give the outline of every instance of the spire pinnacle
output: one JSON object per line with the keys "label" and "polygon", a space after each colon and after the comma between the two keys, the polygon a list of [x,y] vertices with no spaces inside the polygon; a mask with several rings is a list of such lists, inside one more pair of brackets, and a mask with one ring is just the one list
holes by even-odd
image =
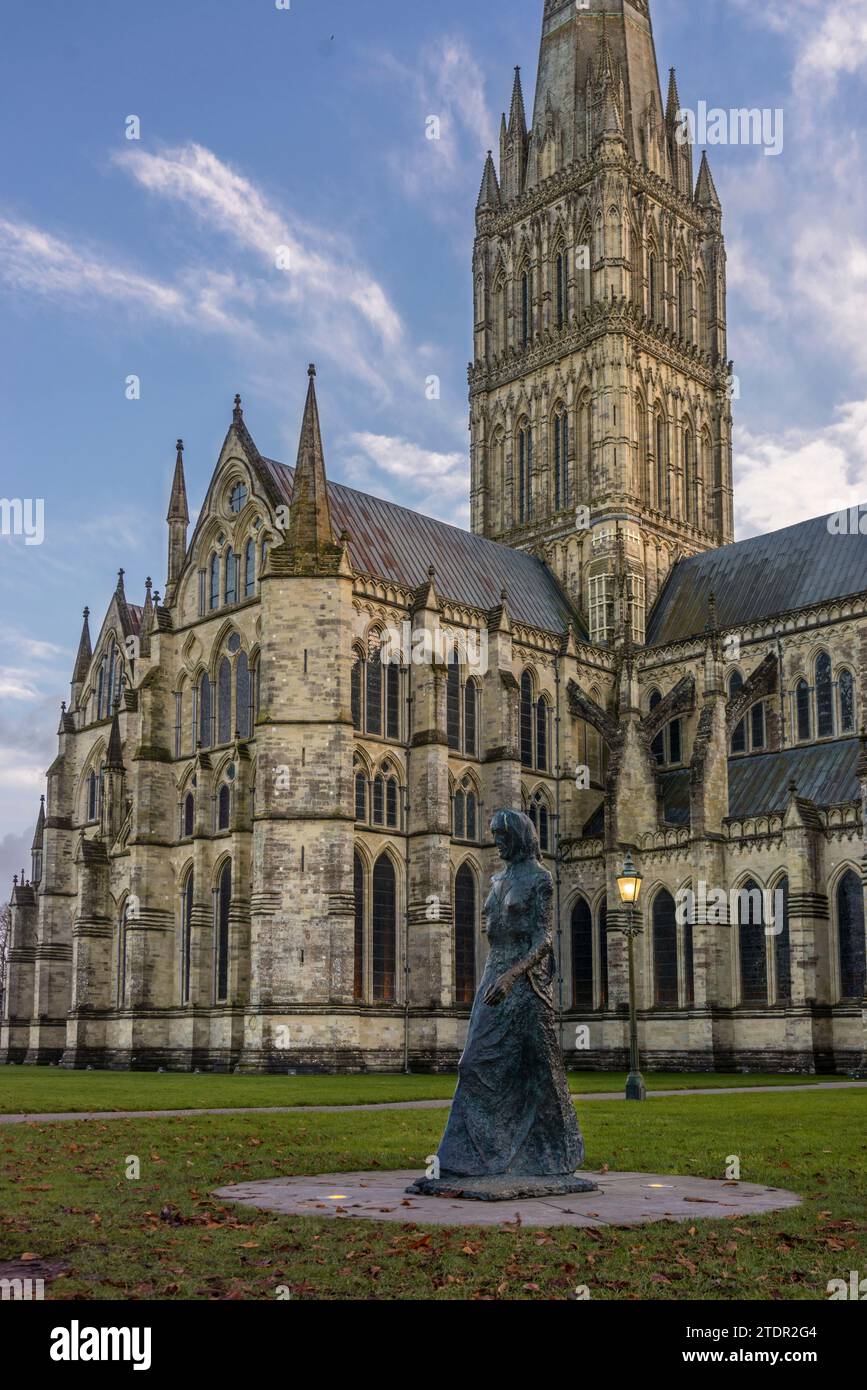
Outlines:
{"label": "spire pinnacle", "polygon": [[167,521],[179,521],[187,525],[189,521],[189,514],[183,462],[184,447],[183,440],[178,439],[176,447],[177,451],[175,468],[168,512]]}
{"label": "spire pinnacle", "polygon": [[703,151],[702,158],[695,193],[695,202],[699,207],[712,209],[716,211],[721,211],[721,205],[710,169],[707,152]]}
{"label": "spire pinnacle", "polygon": [[342,547],[336,543],[333,534],[315,382],[317,369],[312,363],[308,369],[308,389],[301,430],[288,523],[283,544],[270,552],[269,563],[272,571],[281,570],[288,559],[290,573],[329,572],[340,563],[343,553]]}
{"label": "spire pinnacle", "polygon": [[508,134],[511,135],[517,130],[524,138],[527,133],[527,127],[521,80],[521,67],[516,65],[508,127]]}
{"label": "spire pinnacle", "polygon": [[501,202],[499,185],[492,155],[492,151],[488,150],[482,178],[481,186],[477,206],[477,212],[492,210],[499,207]]}
{"label": "spire pinnacle", "polygon": [[92,657],[92,649],[89,628],[89,608],[85,607],[83,611],[83,625],[73,675],[73,683],[82,683],[86,680]]}

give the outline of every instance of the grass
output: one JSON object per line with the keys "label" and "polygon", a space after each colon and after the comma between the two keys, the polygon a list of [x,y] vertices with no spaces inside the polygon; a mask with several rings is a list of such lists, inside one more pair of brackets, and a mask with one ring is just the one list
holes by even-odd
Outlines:
{"label": "grass", "polygon": [[[47,1113],[83,1111],[230,1108],[258,1106],[335,1105],[452,1098],[456,1082],[455,1075],[368,1074],[353,1076],[258,1076],[141,1072],[131,1073],[66,1071],[56,1068],[0,1066],[0,1113]],[[816,1078],[772,1075],[658,1073],[646,1076],[649,1090],[754,1085],[814,1085]],[[626,1073],[572,1072],[569,1079],[573,1093],[624,1090]]]}
{"label": "grass", "polygon": [[[867,1270],[867,1091],[817,1092],[739,1096],[724,1104],[712,1097],[660,1099],[650,1107],[599,1101],[580,1110],[588,1151],[588,1167],[669,1172],[721,1178],[729,1155],[740,1156],[742,1179],[793,1188],[805,1197],[803,1207],[765,1216],[616,1230],[434,1228],[330,1218],[292,1218],[229,1205],[210,1195],[216,1186],[286,1174],[421,1167],[440,1139],[444,1115],[435,1111],[172,1118],[15,1126],[0,1128],[0,1261],[34,1257],[61,1270],[46,1292],[50,1299],[274,1299],[279,1286],[288,1286],[292,1299],[565,1299],[586,1283],[593,1299],[826,1299],[828,1280]],[[141,1180],[124,1177],[129,1155],[141,1158]]]}

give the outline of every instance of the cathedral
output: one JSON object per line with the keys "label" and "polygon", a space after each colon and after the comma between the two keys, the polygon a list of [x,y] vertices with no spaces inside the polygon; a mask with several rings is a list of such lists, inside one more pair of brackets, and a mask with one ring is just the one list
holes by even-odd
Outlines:
{"label": "cathedral", "polygon": [[484,960],[483,904],[498,860],[488,827],[497,808],[522,808],[532,817],[553,883],[560,1038],[568,1064],[585,1069],[624,1068],[629,1046],[626,916],[616,882],[629,852],[642,873],[635,969],[643,1068],[862,1074],[867,1070],[865,911],[867,725],[867,536],[830,516],[734,542],[731,407],[738,388],[728,356],[723,211],[708,162],[683,138],[674,70],[662,101],[649,0],[544,0],[539,65],[530,120],[516,69],[510,107],[481,179],[473,254],[474,352],[469,369],[471,532],[329,481],[312,366],[294,468],[261,454],[239,400],[192,533],[180,441],[167,518],[167,583],[131,603],[123,571],[98,630],[85,619],[33,845],[31,876],[14,883],[9,981],[0,1034],[0,1061],[70,1067],[285,1072],[455,1069]]}

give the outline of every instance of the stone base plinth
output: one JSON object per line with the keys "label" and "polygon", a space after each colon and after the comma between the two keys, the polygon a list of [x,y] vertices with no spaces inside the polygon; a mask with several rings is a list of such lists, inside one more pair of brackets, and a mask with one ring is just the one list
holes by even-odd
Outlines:
{"label": "stone base plinth", "polygon": [[590,1180],[573,1175],[554,1176],[498,1175],[478,1177],[446,1174],[437,1179],[419,1178],[405,1190],[407,1194],[489,1202],[498,1202],[595,1192],[599,1190],[598,1185]]}

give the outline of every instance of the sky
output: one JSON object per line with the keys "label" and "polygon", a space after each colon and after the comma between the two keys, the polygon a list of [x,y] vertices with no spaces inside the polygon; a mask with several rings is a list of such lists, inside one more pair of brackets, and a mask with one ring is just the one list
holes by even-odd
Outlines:
{"label": "sky", "polygon": [[[87,604],[97,633],[122,565],[129,601],[142,603],[146,576],[165,587],[167,503],[178,436],[184,438],[188,490],[195,519],[240,391],[248,426],[262,454],[294,462],[309,361],[315,362],[329,476],[465,526],[468,496],[467,363],[471,350],[471,257],[475,207],[486,149],[493,146],[518,63],[531,110],[543,0],[190,0],[118,5],[117,0],[6,5],[0,79],[0,398],[4,429],[0,497],[43,501],[44,539],[0,535],[0,897],[13,870],[29,866],[29,845]],[[728,246],[729,346],[741,392],[735,404],[736,528],[742,538],[867,498],[867,151],[864,147],[867,1],[855,0],[651,0],[660,74],[676,65],[683,106],[767,108],[784,112],[784,148],[773,158],[756,146],[717,146],[710,151]],[[429,116],[440,118],[440,140],[427,139]],[[432,375],[440,379],[439,400],[425,388]]]}

